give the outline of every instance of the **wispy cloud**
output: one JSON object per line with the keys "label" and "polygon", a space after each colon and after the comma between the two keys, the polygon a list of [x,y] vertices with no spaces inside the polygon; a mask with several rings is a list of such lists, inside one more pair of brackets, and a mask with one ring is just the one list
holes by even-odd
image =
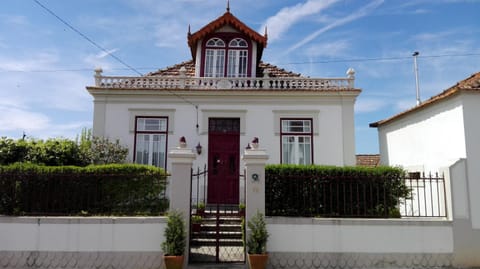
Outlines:
{"label": "wispy cloud", "polygon": [[384,99],[363,98],[360,97],[356,102],[355,105],[355,113],[369,113],[378,111],[388,106],[388,102]]}
{"label": "wispy cloud", "polygon": [[11,25],[22,26],[27,25],[29,24],[28,20],[25,16],[17,15],[0,15],[0,22],[2,22]]}
{"label": "wispy cloud", "polygon": [[310,42],[320,35],[328,31],[337,27],[358,19],[362,17],[366,16],[381,5],[385,0],[376,0],[371,2],[367,5],[363,7],[349,15],[343,18],[334,21],[309,35],[305,38],[294,45],[287,49],[285,53],[287,54],[301,47]]}
{"label": "wispy cloud", "polygon": [[349,41],[344,39],[345,40],[337,40],[332,42],[326,43],[321,43],[313,45],[309,47],[304,51],[306,55],[313,58],[320,57],[326,57],[333,58],[338,57],[344,55],[345,52],[350,46],[351,45]]}
{"label": "wispy cloud", "polygon": [[108,51],[103,51],[97,54],[96,57],[100,59],[103,58],[104,58],[110,55],[111,54],[115,53],[117,50],[118,52],[118,48],[114,48],[116,49],[106,50]]}
{"label": "wispy cloud", "polygon": [[0,104],[0,131],[12,131],[16,130],[31,131],[35,131],[48,128],[49,123],[49,118],[41,113],[20,109],[16,107],[8,106]]}
{"label": "wispy cloud", "polygon": [[272,42],[278,39],[294,24],[303,19],[307,16],[311,15],[316,14],[329,7],[340,0],[310,0],[306,2],[298,4],[294,6],[282,8],[278,13],[271,17],[267,19],[265,23],[261,26],[260,32],[262,32],[266,25],[268,29],[269,42]]}
{"label": "wispy cloud", "polygon": [[88,128],[92,125],[92,121],[69,121],[61,123],[55,122],[47,115],[43,113],[20,108],[3,104],[0,104],[0,132],[5,133],[9,133],[11,137],[21,137],[22,133],[26,134],[30,137],[41,139],[45,139],[55,137],[64,137],[73,139],[79,134],[82,128]]}
{"label": "wispy cloud", "polygon": [[9,71],[22,71],[43,70],[52,67],[54,63],[58,61],[59,58],[57,54],[41,52],[33,55],[25,59],[21,59],[9,57],[2,57],[0,54],[0,70]]}

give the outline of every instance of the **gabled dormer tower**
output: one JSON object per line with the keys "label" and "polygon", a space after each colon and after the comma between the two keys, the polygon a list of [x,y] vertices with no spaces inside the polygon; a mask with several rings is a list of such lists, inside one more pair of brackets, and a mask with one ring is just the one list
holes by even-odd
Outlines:
{"label": "gabled dormer tower", "polygon": [[267,34],[262,35],[253,30],[231,14],[228,7],[227,11],[221,16],[194,33],[188,33],[188,42],[195,65],[195,77],[256,77],[257,70],[263,51],[267,44]]}

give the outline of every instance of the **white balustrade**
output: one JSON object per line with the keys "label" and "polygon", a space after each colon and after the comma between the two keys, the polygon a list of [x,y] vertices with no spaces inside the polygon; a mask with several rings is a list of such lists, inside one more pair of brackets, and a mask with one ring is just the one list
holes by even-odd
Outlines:
{"label": "white balustrade", "polygon": [[228,89],[241,90],[258,89],[289,90],[297,89],[306,90],[350,89],[354,88],[354,77],[344,78],[314,78],[292,77],[265,77],[259,78],[255,77],[237,78],[219,78],[197,77],[171,76],[155,76],[133,77],[107,76],[102,76],[97,73],[95,77],[96,86],[103,88],[112,88],[116,89],[120,88],[131,89],[152,89],[156,88],[169,89]]}

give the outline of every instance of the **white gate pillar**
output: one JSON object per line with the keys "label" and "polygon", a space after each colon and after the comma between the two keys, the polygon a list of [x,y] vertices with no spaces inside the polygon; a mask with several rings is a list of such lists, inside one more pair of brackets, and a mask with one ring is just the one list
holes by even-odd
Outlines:
{"label": "white gate pillar", "polygon": [[250,148],[245,150],[242,159],[244,161],[245,171],[246,205],[246,222],[258,211],[263,214],[265,214],[265,166],[269,157],[265,149],[258,149],[258,138],[255,138],[250,145]]}
{"label": "white gate pillar", "polygon": [[195,160],[196,156],[192,149],[187,148],[187,144],[185,138],[181,137],[179,142],[179,146],[170,150],[167,157],[171,160],[171,175],[169,178],[169,199],[170,201],[169,210],[181,213],[184,218],[186,226],[187,239],[184,260],[184,269],[188,264],[189,235],[188,233],[190,225],[190,206],[191,184],[191,172],[194,159]]}
{"label": "white gate pillar", "polygon": [[171,174],[169,182],[169,188],[170,210],[174,210],[183,213],[184,217],[188,217],[190,212],[191,169],[196,156],[192,149],[187,148],[187,144],[183,136],[180,140],[179,146],[170,150],[168,156],[171,162]]}

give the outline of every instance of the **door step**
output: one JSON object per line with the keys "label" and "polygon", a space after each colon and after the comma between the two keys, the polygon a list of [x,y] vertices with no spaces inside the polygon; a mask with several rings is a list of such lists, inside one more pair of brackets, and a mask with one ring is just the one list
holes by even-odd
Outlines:
{"label": "door step", "polygon": [[244,249],[242,238],[242,227],[243,213],[238,213],[238,205],[235,210],[217,207],[219,210],[213,210],[207,206],[203,214],[201,226],[199,231],[191,232],[190,237],[190,254],[189,258],[191,263],[219,263],[224,267],[197,267],[200,268],[235,268],[232,263],[242,263],[242,267],[245,260]]}

